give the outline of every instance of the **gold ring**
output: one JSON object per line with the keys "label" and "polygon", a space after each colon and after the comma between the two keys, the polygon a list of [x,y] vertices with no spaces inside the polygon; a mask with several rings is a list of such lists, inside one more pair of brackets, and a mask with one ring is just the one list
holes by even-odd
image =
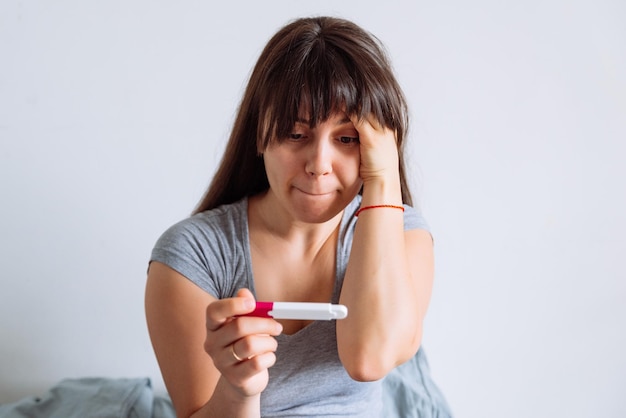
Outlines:
{"label": "gold ring", "polygon": [[244,359],[239,357],[235,351],[234,344],[235,343],[231,344],[231,351],[234,358],[239,362],[245,361],[244,360]]}

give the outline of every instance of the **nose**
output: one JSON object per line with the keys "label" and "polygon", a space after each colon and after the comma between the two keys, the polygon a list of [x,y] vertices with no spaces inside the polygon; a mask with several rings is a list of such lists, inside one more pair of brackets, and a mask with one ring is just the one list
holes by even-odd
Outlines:
{"label": "nose", "polygon": [[318,139],[311,142],[308,150],[305,168],[306,172],[311,176],[316,177],[327,175],[332,172],[332,156],[333,152],[332,147],[329,142],[323,139]]}

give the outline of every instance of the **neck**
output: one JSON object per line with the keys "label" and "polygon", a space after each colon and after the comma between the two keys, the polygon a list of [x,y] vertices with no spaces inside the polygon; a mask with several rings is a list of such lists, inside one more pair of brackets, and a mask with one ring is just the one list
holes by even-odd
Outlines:
{"label": "neck", "polygon": [[267,234],[287,243],[295,248],[301,247],[304,252],[317,252],[338,229],[343,215],[343,211],[326,221],[318,223],[310,223],[297,220],[283,208],[275,202],[270,193],[265,193],[249,198],[248,215],[250,228],[264,235]]}

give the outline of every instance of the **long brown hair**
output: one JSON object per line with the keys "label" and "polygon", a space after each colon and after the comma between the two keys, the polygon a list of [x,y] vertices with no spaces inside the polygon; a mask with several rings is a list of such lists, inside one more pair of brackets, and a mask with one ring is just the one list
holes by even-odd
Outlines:
{"label": "long brown hair", "polygon": [[253,195],[269,189],[262,154],[271,143],[287,137],[304,108],[312,126],[328,119],[330,115],[340,109],[347,114],[365,118],[371,115],[382,125],[396,132],[399,152],[400,174],[403,202],[410,205],[413,201],[407,184],[404,160],[404,141],[408,128],[408,113],[406,101],[393,72],[384,47],[378,39],[350,21],[332,17],[315,17],[298,19],[286,25],[273,36],[263,50],[254,68],[242,99],[226,149],[213,180],[194,213],[237,201],[244,197]]}

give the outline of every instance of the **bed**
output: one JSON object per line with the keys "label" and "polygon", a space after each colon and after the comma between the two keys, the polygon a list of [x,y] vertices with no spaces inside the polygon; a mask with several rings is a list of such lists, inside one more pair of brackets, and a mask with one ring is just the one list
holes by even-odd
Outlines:
{"label": "bed", "polygon": [[[31,396],[9,404],[0,405],[0,418],[175,418],[175,413],[170,401],[167,397],[154,394],[149,378],[118,378],[88,377],[76,379],[67,379],[58,383],[41,396]],[[420,349],[417,355],[411,360],[392,371],[384,380],[383,418],[451,418],[451,413],[438,388],[421,379],[422,374],[428,374],[428,365],[422,351]]]}

